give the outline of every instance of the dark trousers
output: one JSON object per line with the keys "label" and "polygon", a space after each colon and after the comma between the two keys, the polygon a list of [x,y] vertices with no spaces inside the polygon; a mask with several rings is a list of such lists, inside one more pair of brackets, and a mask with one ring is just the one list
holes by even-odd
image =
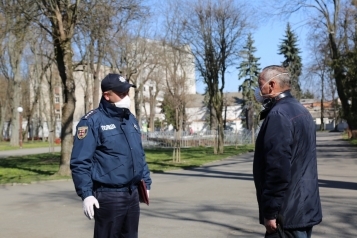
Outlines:
{"label": "dark trousers", "polygon": [[274,233],[269,234],[267,233],[265,234],[265,238],[311,238],[312,231],[312,227],[306,227],[308,228],[291,229],[293,230],[287,229],[283,231],[281,229]]}
{"label": "dark trousers", "polygon": [[95,215],[94,238],[138,238],[138,230],[140,211],[138,191],[136,189],[131,192],[127,191],[96,191],[95,195],[99,203],[100,208],[98,209],[95,208]]}

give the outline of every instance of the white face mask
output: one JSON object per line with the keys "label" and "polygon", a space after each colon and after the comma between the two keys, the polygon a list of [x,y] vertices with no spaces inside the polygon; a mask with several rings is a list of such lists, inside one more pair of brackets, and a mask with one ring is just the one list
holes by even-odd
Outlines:
{"label": "white face mask", "polygon": [[256,101],[262,104],[263,104],[265,98],[262,96],[261,95],[260,91],[261,93],[261,91],[259,87],[256,87],[254,93],[254,94]]}
{"label": "white face mask", "polygon": [[130,108],[131,101],[128,95],[127,95],[118,102],[114,103],[116,107],[123,108],[131,109]]}

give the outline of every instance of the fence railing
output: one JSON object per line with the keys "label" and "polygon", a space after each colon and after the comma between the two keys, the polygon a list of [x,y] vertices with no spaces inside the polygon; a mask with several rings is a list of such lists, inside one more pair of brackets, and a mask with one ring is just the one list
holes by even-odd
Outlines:
{"label": "fence railing", "polygon": [[[153,147],[170,148],[174,147],[178,145],[183,148],[188,147],[213,146],[217,143],[218,135],[217,130],[212,130],[210,131],[201,132],[192,134],[188,131],[175,132],[173,131],[159,131],[142,133],[142,142],[144,147],[148,148]],[[255,138],[252,137],[252,132],[247,130],[234,131],[230,131],[226,130],[228,131],[224,131],[224,146],[233,145],[241,145],[254,143]]]}

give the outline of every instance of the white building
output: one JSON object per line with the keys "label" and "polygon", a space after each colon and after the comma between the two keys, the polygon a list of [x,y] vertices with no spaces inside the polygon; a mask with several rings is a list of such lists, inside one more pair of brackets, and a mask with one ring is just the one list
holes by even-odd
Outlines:
{"label": "white building", "polygon": [[[144,56],[149,58],[135,70],[138,72],[132,77],[136,81],[131,83],[135,83],[138,87],[140,83],[143,85],[141,92],[144,99],[140,102],[143,118],[146,122],[150,119],[151,103],[153,100],[155,108],[153,117],[163,121],[164,118],[160,106],[167,88],[173,88],[177,87],[172,78],[179,77],[185,81],[178,86],[188,94],[196,94],[195,77],[195,70],[194,59],[188,46],[183,47],[184,51],[179,54],[172,48],[162,45],[158,42],[150,41],[151,46],[147,49],[154,53]],[[54,132],[57,138],[60,136],[61,115],[61,109],[63,104],[62,85],[56,66],[55,65],[41,78],[36,76],[35,70],[30,84],[33,89],[30,94],[30,100],[35,106],[33,118],[33,133],[41,137],[48,137],[50,132]],[[87,65],[80,65],[74,70],[76,105],[73,117],[73,132],[75,132],[75,128],[82,116],[90,110],[95,108],[99,105],[93,105],[92,99],[93,87],[93,75],[91,74]],[[103,79],[108,73],[116,73],[120,72],[125,78],[125,70],[114,70],[105,66],[101,66],[99,72],[99,79]],[[132,88],[129,93],[132,100],[131,112],[135,114],[134,89]],[[102,93],[99,86],[98,95]],[[154,100],[149,99],[155,96]],[[35,89],[39,86],[39,91]],[[184,55],[185,59],[179,59],[183,57]]]}
{"label": "white building", "polygon": [[[204,96],[199,94],[193,95],[187,95],[186,113],[189,127],[191,128],[193,133],[206,132],[204,131],[209,130],[209,125],[207,121],[209,116],[209,112],[204,102]],[[222,116],[226,121],[226,130],[239,131],[242,127],[241,115],[242,109],[242,93],[227,93],[224,95],[225,101]]]}

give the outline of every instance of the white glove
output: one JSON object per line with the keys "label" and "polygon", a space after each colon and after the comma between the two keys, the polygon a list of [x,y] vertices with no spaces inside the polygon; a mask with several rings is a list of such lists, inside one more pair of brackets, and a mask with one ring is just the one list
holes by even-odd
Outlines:
{"label": "white glove", "polygon": [[151,190],[147,190],[147,193],[149,199],[149,191]]}
{"label": "white glove", "polygon": [[97,199],[93,196],[87,196],[83,201],[83,209],[84,213],[88,219],[93,219],[94,215],[94,205],[97,207],[95,208],[99,208],[99,204]]}

